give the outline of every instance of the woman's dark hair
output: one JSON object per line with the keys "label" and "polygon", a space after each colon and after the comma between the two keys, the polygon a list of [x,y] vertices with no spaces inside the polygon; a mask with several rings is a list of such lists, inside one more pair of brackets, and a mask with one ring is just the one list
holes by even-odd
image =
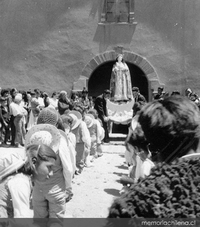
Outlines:
{"label": "woman's dark hair", "polygon": [[34,92],[37,94],[41,95],[41,93],[39,89],[34,89]]}
{"label": "woman's dark hair", "polygon": [[22,97],[25,103],[29,103],[28,102],[27,92],[25,91],[22,92]]}
{"label": "woman's dark hair", "polygon": [[9,90],[7,89],[2,89],[1,92],[1,96],[4,96],[6,93],[9,94]]}
{"label": "woman's dark hair", "polygon": [[49,97],[47,93],[45,92],[43,92],[43,98],[45,107],[48,107],[50,104]]}
{"label": "woman's dark hair", "polygon": [[[185,154],[192,149],[196,150],[199,142],[200,134],[200,113],[198,107],[192,102],[186,98],[181,96],[171,96],[160,101],[156,100],[150,103],[148,103],[141,109],[138,120],[140,124],[146,138],[150,145],[153,149],[158,151],[162,157],[162,161],[166,161],[165,159],[173,152],[182,144],[182,148],[176,151],[172,160],[176,157],[179,157]],[[184,149],[187,144],[188,148]]]}
{"label": "woman's dark hair", "polygon": [[143,104],[142,106],[139,102],[135,102],[132,109],[133,109],[133,116],[134,116],[140,111],[143,106]]}
{"label": "woman's dark hair", "polygon": [[148,142],[145,137],[144,134],[144,133],[140,125],[140,124],[137,123],[137,127],[133,130],[130,129],[129,133],[126,138],[125,143],[126,148],[127,146],[127,150],[129,150],[129,145],[133,146],[131,147],[136,147],[140,148],[139,150],[141,149],[146,152],[147,152],[147,148]]}
{"label": "woman's dark hair", "polygon": [[57,93],[55,92],[53,92],[51,97],[54,98],[52,97],[56,96]]}

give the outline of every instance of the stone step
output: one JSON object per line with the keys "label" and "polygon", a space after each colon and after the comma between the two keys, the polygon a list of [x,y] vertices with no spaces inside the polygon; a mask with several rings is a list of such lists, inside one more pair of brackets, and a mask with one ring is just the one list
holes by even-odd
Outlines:
{"label": "stone step", "polygon": [[127,136],[126,134],[118,133],[110,133],[109,135],[111,143],[113,141],[125,141],[125,140]]}

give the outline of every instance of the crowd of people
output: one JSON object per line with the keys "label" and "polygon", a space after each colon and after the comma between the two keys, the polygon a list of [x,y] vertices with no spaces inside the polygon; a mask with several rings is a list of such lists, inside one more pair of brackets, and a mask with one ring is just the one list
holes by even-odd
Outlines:
{"label": "crowd of people", "polygon": [[[51,96],[37,89],[33,91],[23,92],[16,89],[2,89],[0,99],[1,146],[8,147],[18,147],[23,148],[24,154],[20,155],[13,150],[0,159],[0,217],[30,217],[30,201],[33,207],[34,218],[56,218],[49,221],[61,222],[65,215],[65,203],[73,198],[73,190],[72,179],[81,173],[83,169],[93,167],[96,159],[102,156],[102,144],[110,141],[108,130],[109,117],[106,104],[111,95],[111,90],[105,90],[102,94],[95,98],[88,97],[88,93],[86,89],[69,97],[66,91],[53,92]],[[126,149],[125,159],[129,170],[129,177],[121,180],[125,186],[121,196],[114,201],[110,208],[108,217],[123,217],[127,218],[134,217],[198,217],[200,213],[199,180],[198,174],[200,163],[199,159],[200,121],[199,103],[193,98],[194,94],[190,88],[186,89],[185,95],[175,94],[167,95],[160,86],[153,101],[149,102],[140,92],[139,87],[132,87],[132,94],[134,101],[133,116],[125,143]]]}
{"label": "crowd of people", "polygon": [[[98,115],[98,110],[94,108],[94,102],[88,98],[88,93],[85,89],[81,92],[69,98],[66,91],[53,92],[51,97],[37,89],[29,92],[21,92],[16,89],[2,89],[0,100],[1,106],[0,110],[1,130],[1,147],[16,147],[21,148],[25,153],[21,155],[13,151],[0,158],[0,218],[13,217],[30,217],[30,200],[33,206],[34,218],[55,218],[60,221],[65,215],[65,205],[67,201],[71,200],[73,196],[72,179],[81,173],[83,169],[93,167],[96,159],[102,156],[102,142],[105,136],[105,131],[101,120]],[[96,108],[100,106],[102,104],[96,104]]]}
{"label": "crowd of people", "polygon": [[199,207],[200,203],[199,191],[200,181],[199,175],[200,157],[200,115],[198,103],[193,100],[190,95],[186,92],[184,96],[179,93],[173,94],[167,97],[157,97],[151,102],[146,103],[136,114],[132,120],[129,132],[125,142],[127,150],[126,161],[130,169],[129,178],[121,177],[121,183],[125,186],[121,192],[121,196],[114,201],[110,208],[108,217],[110,227],[113,223],[113,218],[195,218],[199,217],[200,213]]}
{"label": "crowd of people", "polygon": [[33,91],[18,91],[14,88],[12,89],[2,89],[0,95],[0,122],[1,126],[0,135],[0,139],[5,148],[9,141],[10,145],[20,147],[24,145],[24,136],[27,131],[36,123],[38,115],[42,109],[46,107],[50,107],[56,109],[61,116],[68,111],[75,110],[79,111],[82,115],[86,113],[89,109],[93,109],[94,101],[92,97],[88,97],[88,93],[85,89],[81,92],[77,93],[73,93],[69,98],[66,91],[54,92],[50,96],[45,92],[40,91],[38,88]]}

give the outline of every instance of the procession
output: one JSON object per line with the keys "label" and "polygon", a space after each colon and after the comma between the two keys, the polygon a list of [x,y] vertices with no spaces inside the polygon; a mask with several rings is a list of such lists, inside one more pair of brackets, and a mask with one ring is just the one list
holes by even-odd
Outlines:
{"label": "procession", "polygon": [[142,0],[68,0],[19,0],[13,1],[2,0],[0,4],[0,51],[0,194],[0,227],[27,226],[31,227],[98,226],[106,227],[155,225],[166,226],[199,226],[200,208],[200,180],[199,175],[200,159],[200,113],[199,46],[200,30],[198,24],[200,3],[196,0],[186,1]]}
{"label": "procession", "polygon": [[[69,98],[66,91],[53,92],[50,98],[46,92],[42,93],[39,89],[26,92],[19,91],[15,88],[10,90],[6,89],[1,89],[1,148],[13,149],[3,154],[0,159],[1,169],[1,218],[13,217],[18,218],[55,218],[59,220],[68,217],[74,217],[66,208],[68,203],[73,204],[74,193],[73,185],[76,180],[87,168],[92,168],[95,172],[95,164],[97,159],[102,160],[102,156],[108,153],[110,149],[115,150],[110,137],[113,124],[127,124],[128,134],[124,134],[125,141],[121,141],[120,153],[123,158],[119,164],[123,165],[125,170],[117,180],[121,188],[110,203],[110,207],[107,207],[107,218],[120,217],[154,217],[158,218],[171,216],[186,217],[198,217],[198,211],[195,207],[196,196],[193,205],[194,209],[174,211],[173,203],[168,203],[165,213],[156,211],[153,205],[147,211],[139,209],[140,205],[130,209],[130,203],[126,204],[126,199],[133,193],[146,197],[142,190],[135,189],[135,184],[139,187],[146,183],[156,184],[162,179],[153,176],[165,170],[169,180],[161,178],[168,183],[164,186],[160,182],[156,187],[160,197],[165,195],[167,189],[175,179],[168,176],[172,170],[184,166],[185,172],[176,171],[176,176],[180,174],[186,178],[185,183],[189,180],[195,181],[199,163],[197,159],[199,156],[198,152],[200,120],[199,107],[200,99],[193,99],[193,91],[187,87],[184,96],[173,92],[168,96],[161,86],[152,101],[148,103],[137,87],[132,87],[130,81],[124,79],[124,73],[130,72],[125,62],[122,63],[123,55],[119,54],[113,67],[115,77],[111,79],[111,87],[97,97],[88,97],[88,92],[85,87],[80,93],[74,93]],[[173,193],[179,193],[181,207],[185,193],[178,185],[179,181],[176,177],[177,181],[176,191],[172,189],[170,198],[174,201]],[[113,105],[118,105],[121,113],[125,109],[121,108],[131,103],[131,107],[122,117],[111,110]],[[196,174],[187,175],[191,165]],[[81,194],[81,184],[75,192]],[[198,193],[198,189],[191,189]],[[137,203],[136,196],[133,201]],[[20,152],[14,149],[19,148]],[[176,163],[177,159],[181,160]],[[127,67],[125,71],[123,67]]]}

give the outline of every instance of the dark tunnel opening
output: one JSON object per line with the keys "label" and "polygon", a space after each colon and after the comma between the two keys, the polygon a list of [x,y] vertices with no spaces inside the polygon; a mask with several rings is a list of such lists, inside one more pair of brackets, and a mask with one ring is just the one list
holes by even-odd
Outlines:
{"label": "dark tunnel opening", "polygon": [[[110,88],[110,81],[113,64],[116,62],[114,61],[109,61],[102,64],[93,71],[89,79],[88,84],[88,88],[89,96],[93,96],[95,97],[103,93],[104,90]],[[132,63],[126,62],[129,68],[131,77],[132,87],[137,86],[135,87],[139,87],[141,94],[143,94],[148,101],[149,99],[149,93],[148,88],[149,90],[148,82],[147,78],[143,71],[136,65]]]}

